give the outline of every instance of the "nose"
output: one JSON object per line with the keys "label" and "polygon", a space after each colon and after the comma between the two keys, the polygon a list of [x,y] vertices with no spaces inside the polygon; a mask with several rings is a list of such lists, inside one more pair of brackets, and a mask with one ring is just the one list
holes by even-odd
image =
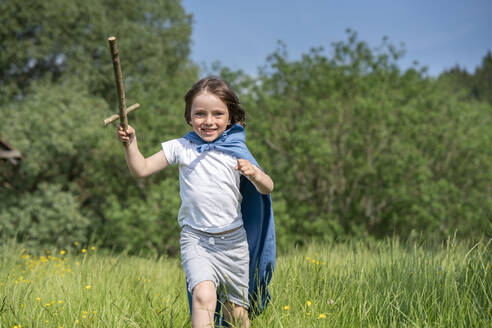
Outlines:
{"label": "nose", "polygon": [[205,124],[207,124],[208,125],[213,123],[213,118],[211,114],[207,114],[209,115],[206,115]]}

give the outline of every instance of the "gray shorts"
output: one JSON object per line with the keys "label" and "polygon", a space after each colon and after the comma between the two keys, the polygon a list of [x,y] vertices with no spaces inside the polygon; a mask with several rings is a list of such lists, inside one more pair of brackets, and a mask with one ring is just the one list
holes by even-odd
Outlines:
{"label": "gray shorts", "polygon": [[248,293],[249,279],[249,252],[246,232],[243,227],[229,233],[217,235],[199,231],[188,226],[184,226],[181,231],[180,236],[182,266],[185,272],[189,290],[191,294],[197,284],[204,281],[212,281],[215,285],[217,292],[219,301],[223,303],[228,301],[249,309]]}

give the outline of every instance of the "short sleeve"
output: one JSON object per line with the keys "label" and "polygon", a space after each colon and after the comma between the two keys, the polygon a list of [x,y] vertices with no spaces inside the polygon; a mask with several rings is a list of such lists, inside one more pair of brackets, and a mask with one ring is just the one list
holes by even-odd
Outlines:
{"label": "short sleeve", "polygon": [[177,164],[179,164],[180,160],[179,159],[179,153],[180,155],[182,149],[182,145],[179,141],[179,139],[172,139],[174,140],[167,141],[162,143],[161,145],[164,153],[167,160],[170,165]]}

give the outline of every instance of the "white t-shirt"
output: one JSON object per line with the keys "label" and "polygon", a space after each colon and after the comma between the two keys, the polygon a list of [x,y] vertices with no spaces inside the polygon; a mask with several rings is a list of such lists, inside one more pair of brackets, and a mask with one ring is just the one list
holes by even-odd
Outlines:
{"label": "white t-shirt", "polygon": [[179,226],[187,225],[195,229],[211,233],[217,233],[227,231],[242,226],[241,204],[242,198],[239,187],[240,183],[240,172],[234,169],[238,160],[232,156],[216,150],[209,150],[199,153],[196,149],[196,145],[185,139],[181,138],[162,143],[162,148],[169,164],[177,164],[179,168],[179,174],[181,205],[178,216]]}

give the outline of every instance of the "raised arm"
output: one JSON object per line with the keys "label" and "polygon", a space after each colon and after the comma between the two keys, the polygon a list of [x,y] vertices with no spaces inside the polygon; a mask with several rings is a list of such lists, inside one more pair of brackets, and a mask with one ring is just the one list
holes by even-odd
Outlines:
{"label": "raised arm", "polygon": [[120,125],[117,131],[119,140],[122,142],[127,142],[129,143],[128,147],[125,147],[125,158],[129,169],[133,176],[137,178],[143,178],[161,170],[168,166],[168,162],[163,151],[162,150],[146,158],[140,153],[138,146],[135,131],[130,125],[125,132]]}
{"label": "raised arm", "polygon": [[268,194],[272,192],[274,188],[274,184],[272,180],[269,176],[256,166],[249,161],[245,159],[238,159],[237,161],[236,170],[238,170],[251,181],[258,191],[262,194]]}

